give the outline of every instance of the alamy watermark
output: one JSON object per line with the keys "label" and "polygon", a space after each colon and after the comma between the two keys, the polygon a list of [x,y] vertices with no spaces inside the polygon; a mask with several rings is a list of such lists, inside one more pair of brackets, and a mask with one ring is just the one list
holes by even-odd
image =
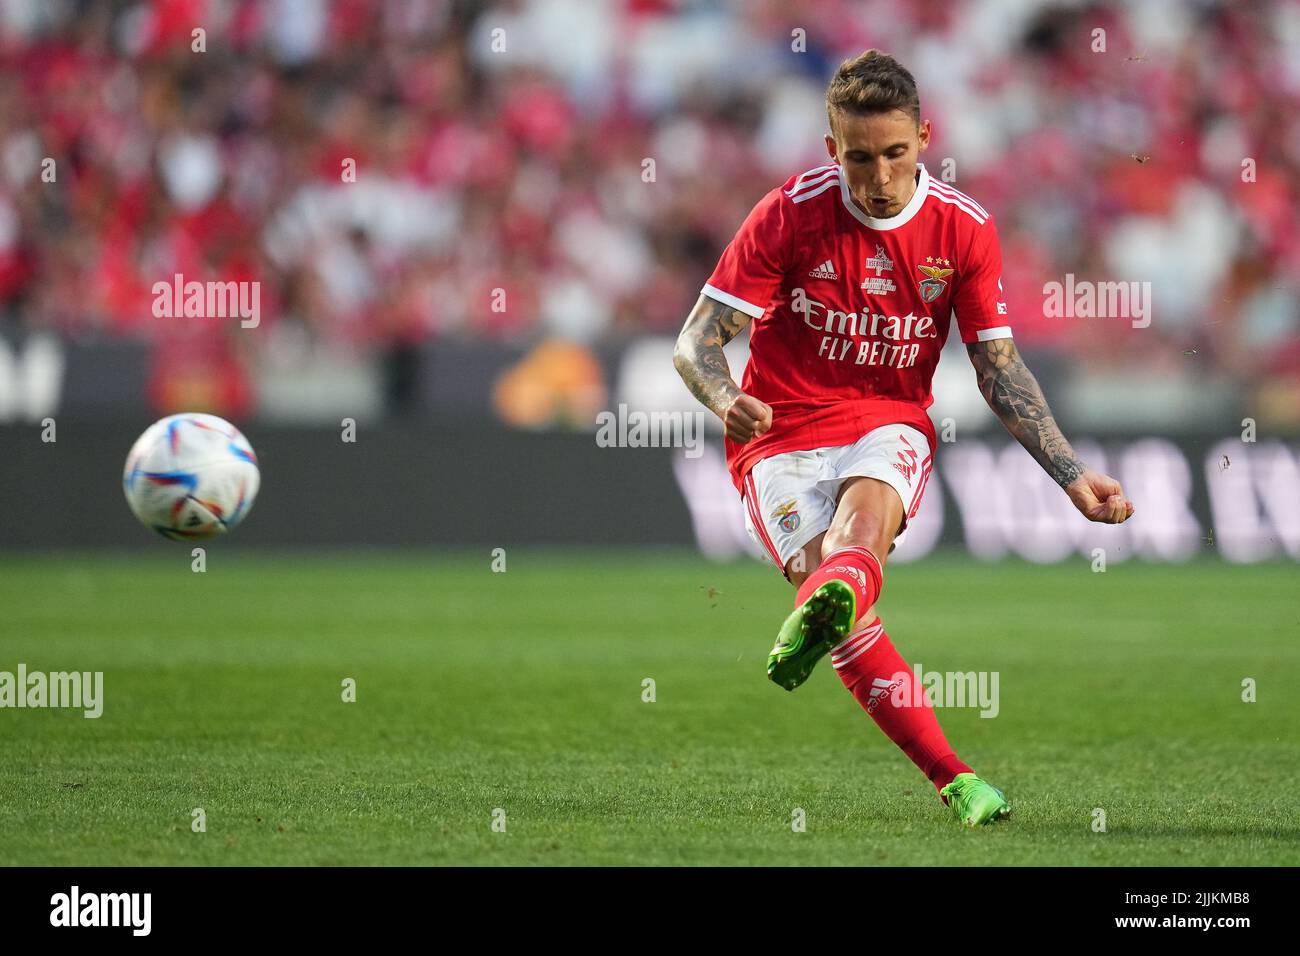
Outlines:
{"label": "alamy watermark", "polygon": [[702,456],[705,421],[703,412],[674,412],[629,410],[625,403],[620,403],[616,411],[602,411],[596,415],[596,444],[600,447],[660,447],[683,448],[688,459]]}
{"label": "alamy watermark", "polygon": [[103,711],[103,672],[52,672],[28,671],[25,663],[19,662],[16,672],[0,671],[0,708],[70,708],[83,709],[85,718],[99,718]]}
{"label": "alamy watermark", "polygon": [[134,936],[148,936],[151,931],[151,909],[152,893],[146,892],[100,893],[82,892],[79,886],[73,884],[68,893],[56,893],[51,896],[50,925],[54,927],[130,927]]}
{"label": "alamy watermark", "polygon": [[240,318],[242,328],[256,328],[260,322],[260,281],[186,281],[181,273],[175,273],[172,282],[160,281],[154,283],[151,290],[154,296],[152,311],[155,318]]}
{"label": "alamy watermark", "polygon": [[1115,318],[1130,319],[1133,328],[1147,328],[1151,323],[1151,283],[1147,281],[1125,281],[1095,282],[1088,280],[1076,280],[1073,273],[1066,273],[1064,283],[1053,281],[1043,285],[1043,316],[1049,318]]}
{"label": "alamy watermark", "polygon": [[888,679],[881,677],[874,678],[867,706],[868,713],[873,713],[884,701],[895,707],[979,707],[981,718],[995,718],[1000,711],[999,691],[1000,685],[1000,672],[963,672],[925,671],[918,662],[912,672],[897,672]]}

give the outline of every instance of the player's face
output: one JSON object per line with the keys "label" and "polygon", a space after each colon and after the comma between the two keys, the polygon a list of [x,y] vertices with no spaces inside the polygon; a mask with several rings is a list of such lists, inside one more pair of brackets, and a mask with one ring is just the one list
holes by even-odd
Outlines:
{"label": "player's face", "polygon": [[915,172],[919,155],[929,145],[930,123],[927,119],[918,125],[910,115],[899,109],[884,113],[858,115],[839,111],[834,126],[834,135],[825,136],[828,153],[841,166],[853,199],[869,215],[876,218],[888,218],[898,214],[912,197],[915,189]]}

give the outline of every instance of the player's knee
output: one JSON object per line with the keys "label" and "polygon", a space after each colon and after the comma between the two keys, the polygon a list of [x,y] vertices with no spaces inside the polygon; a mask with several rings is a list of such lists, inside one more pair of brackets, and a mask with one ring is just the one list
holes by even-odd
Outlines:
{"label": "player's knee", "polygon": [[893,536],[879,516],[864,511],[847,516],[844,521],[827,533],[823,549],[826,554],[849,547],[865,547],[882,559],[888,552]]}

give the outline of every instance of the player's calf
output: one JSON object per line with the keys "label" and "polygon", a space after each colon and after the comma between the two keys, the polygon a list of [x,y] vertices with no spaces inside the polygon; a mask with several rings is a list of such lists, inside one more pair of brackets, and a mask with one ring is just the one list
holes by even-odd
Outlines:
{"label": "player's calf", "polygon": [[853,592],[855,603],[854,622],[860,619],[878,600],[883,583],[883,569],[881,563],[872,552],[865,548],[848,547],[827,554],[817,569],[806,577],[799,586],[796,598],[796,606],[801,605],[822,586],[831,581],[839,581]]}

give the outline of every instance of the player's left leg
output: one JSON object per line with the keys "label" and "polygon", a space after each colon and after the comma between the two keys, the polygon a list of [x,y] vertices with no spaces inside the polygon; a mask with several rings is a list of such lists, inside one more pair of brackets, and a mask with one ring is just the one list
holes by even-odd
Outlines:
{"label": "player's left leg", "polygon": [[[880,728],[928,778],[959,820],[972,826],[1007,817],[1011,809],[1002,792],[980,779],[955,753],[946,738],[925,688],[917,687],[915,671],[893,645],[873,607],[864,613],[853,635],[831,650],[832,665],[848,690]],[[883,566],[896,540],[891,532],[916,514],[929,472],[929,450],[922,435],[883,431],[869,436],[861,455],[843,467],[871,475],[847,481],[841,488],[836,515],[824,541],[825,562],[849,563],[855,549],[864,549],[873,557],[878,554]],[[905,459],[918,461],[917,471],[901,466]],[[904,519],[903,502],[908,502]]]}
{"label": "player's left leg", "polygon": [[893,645],[879,617],[872,612],[846,640],[831,650],[832,665],[847,689],[887,737],[919,768],[962,822],[976,825],[1007,816],[1011,810],[1003,794],[980,779],[955,753],[944,734],[926,689],[918,684],[914,670]]}

